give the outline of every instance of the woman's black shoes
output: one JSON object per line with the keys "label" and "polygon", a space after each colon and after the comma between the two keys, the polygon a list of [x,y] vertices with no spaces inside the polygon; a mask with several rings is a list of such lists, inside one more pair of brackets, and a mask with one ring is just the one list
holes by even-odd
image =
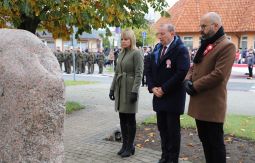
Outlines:
{"label": "woman's black shoes", "polygon": [[131,148],[133,149],[128,149],[124,151],[121,155],[122,158],[126,157],[130,157],[130,156],[135,154],[135,147]]}
{"label": "woman's black shoes", "polygon": [[120,155],[125,151],[125,147],[122,147],[117,154]]}

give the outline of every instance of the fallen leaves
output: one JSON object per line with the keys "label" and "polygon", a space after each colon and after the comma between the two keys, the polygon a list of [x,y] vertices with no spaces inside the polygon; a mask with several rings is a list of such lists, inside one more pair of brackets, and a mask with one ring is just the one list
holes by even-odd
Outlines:
{"label": "fallen leaves", "polygon": [[193,143],[188,143],[187,146],[190,147],[194,147]]}
{"label": "fallen leaves", "polygon": [[225,138],[225,142],[232,142],[233,141],[233,137],[228,136],[226,137]]}
{"label": "fallen leaves", "polygon": [[142,149],[143,148],[142,144],[136,144],[136,147]]}
{"label": "fallen leaves", "polygon": [[146,128],[143,130],[147,131],[152,129],[151,128]]}
{"label": "fallen leaves", "polygon": [[[147,137],[144,141],[144,143],[150,143],[150,142],[154,143],[156,141],[154,139],[156,138],[154,138],[156,134],[153,132],[151,132],[147,134]],[[149,128],[145,128],[146,132],[147,131],[151,130]]]}
{"label": "fallen leaves", "polygon": [[147,139],[143,142],[145,143],[150,141],[151,140]]}
{"label": "fallen leaves", "polygon": [[155,134],[152,132],[147,135],[150,137],[154,137]]}
{"label": "fallen leaves", "polygon": [[[253,158],[255,157],[254,150],[255,145],[254,143],[247,140],[244,140],[244,141],[240,138],[236,137],[236,133],[234,132],[231,134],[226,134],[224,138],[224,141],[230,153],[227,153],[227,158],[228,162],[245,163],[251,161],[249,162],[254,162]],[[195,129],[182,129],[182,147],[184,147],[182,153],[180,153],[180,160],[183,161],[200,162],[204,159],[203,148],[201,143],[198,137]],[[157,126],[147,125],[142,131],[138,131],[136,139],[137,139],[136,144],[137,142],[137,148],[152,148],[150,149],[161,151],[160,137],[157,128]],[[247,131],[248,133],[248,129],[243,126],[244,127],[237,128],[238,131],[243,133],[246,134]],[[254,127],[251,131],[251,132],[255,133]],[[242,132],[241,129],[246,129]]]}
{"label": "fallen leaves", "polygon": [[189,136],[193,136],[194,134],[190,132],[189,135]]}

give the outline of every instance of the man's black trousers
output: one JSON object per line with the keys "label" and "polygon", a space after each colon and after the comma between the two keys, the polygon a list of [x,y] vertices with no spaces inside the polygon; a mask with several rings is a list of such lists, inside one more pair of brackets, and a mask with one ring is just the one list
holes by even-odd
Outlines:
{"label": "man's black trousers", "polygon": [[180,115],[178,114],[169,113],[165,112],[157,112],[157,121],[158,129],[160,133],[161,141],[162,154],[162,158],[164,158],[169,161],[171,161],[174,163],[178,163],[178,161],[180,150],[180,142],[181,138],[180,133]]}
{"label": "man's black trousers", "polygon": [[253,77],[253,65],[248,65],[249,75],[249,77]]}
{"label": "man's black trousers", "polygon": [[206,160],[206,163],[226,163],[226,151],[224,142],[224,138],[223,123],[219,123],[211,122],[196,120],[197,129],[198,131],[198,135],[202,143]]}

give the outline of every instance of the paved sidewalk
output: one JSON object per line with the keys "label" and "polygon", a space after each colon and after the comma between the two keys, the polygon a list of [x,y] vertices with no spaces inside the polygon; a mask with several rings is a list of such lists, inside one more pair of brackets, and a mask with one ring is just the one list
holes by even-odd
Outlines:
{"label": "paved sidewalk", "polygon": [[[109,85],[105,84],[93,84],[95,85],[77,86],[71,86],[66,88],[66,99],[69,101],[77,101],[87,106],[85,110],[78,111],[66,116],[65,121],[65,133],[64,137],[65,153],[65,162],[68,163],[123,163],[127,162],[132,163],[156,163],[160,157],[161,152],[148,149],[138,149],[137,147],[135,155],[128,158],[122,159],[115,153],[121,148],[121,143],[106,141],[102,139],[106,138],[119,124],[118,114],[114,111],[113,106],[114,103],[108,100]],[[151,95],[147,93],[146,88],[141,88],[141,96],[143,99],[139,107],[139,114],[137,114],[137,121],[139,122],[150,115],[154,114],[151,107]]]}
{"label": "paved sidewalk", "polygon": [[[85,110],[75,112],[70,115],[67,115],[65,119],[65,133],[64,137],[65,153],[65,163],[123,163],[127,162],[136,163],[156,163],[160,157],[160,152],[147,149],[140,149],[136,148],[136,155],[123,159],[116,155],[116,153],[120,148],[121,144],[119,143],[102,140],[110,135],[110,134],[119,124],[118,114],[114,110],[114,103],[108,99],[109,83],[101,83],[97,84],[80,86],[71,86],[66,88],[66,101],[76,101],[86,106]],[[228,92],[228,113],[233,114],[255,115],[254,107],[255,105],[254,97],[255,87],[254,80],[247,80],[244,74],[247,70],[246,68],[233,68],[232,74],[229,85],[230,90]],[[152,96],[148,93],[147,88],[142,87],[140,96],[139,111],[137,115],[137,121],[140,122],[147,117],[154,114],[152,110]],[[187,96],[186,103],[186,112],[189,101],[189,96]],[[112,74],[104,74],[107,76]],[[108,79],[102,79],[103,80],[110,80]],[[182,163],[188,163],[183,161]]]}

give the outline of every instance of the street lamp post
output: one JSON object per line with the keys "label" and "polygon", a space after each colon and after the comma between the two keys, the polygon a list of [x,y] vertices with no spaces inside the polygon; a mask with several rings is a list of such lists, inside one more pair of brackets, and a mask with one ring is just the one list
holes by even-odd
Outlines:
{"label": "street lamp post", "polygon": [[76,29],[77,28],[73,27],[72,42],[73,51],[72,49],[73,66],[73,79],[75,82],[76,78],[76,68],[75,57],[74,48],[77,44],[77,40],[75,38]]}

